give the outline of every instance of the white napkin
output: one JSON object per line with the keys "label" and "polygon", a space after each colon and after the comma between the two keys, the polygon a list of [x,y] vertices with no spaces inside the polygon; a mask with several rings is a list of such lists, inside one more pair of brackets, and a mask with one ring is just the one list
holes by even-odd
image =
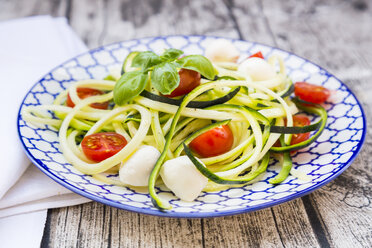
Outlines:
{"label": "white napkin", "polygon": [[12,188],[8,191],[0,201],[0,218],[3,217],[44,209],[81,204],[89,201],[89,199],[80,196],[76,194],[56,183],[38,170],[35,166],[31,165]]}
{"label": "white napkin", "polygon": [[10,217],[0,218],[0,235],[1,247],[14,248],[19,248],[23,247],[34,248],[40,247],[42,236],[47,215],[47,211],[39,211],[31,213],[22,214]]}
{"label": "white napkin", "polygon": [[[0,163],[2,167],[2,173],[0,173],[0,199],[11,186],[16,182],[26,169],[30,162],[24,153],[17,136],[16,122],[19,106],[24,96],[34,83],[50,70],[62,62],[79,53],[86,51],[86,47],[77,38],[68,27],[64,19],[54,19],[48,16],[34,17],[0,23],[0,66],[1,84],[0,99],[2,107],[2,116],[0,124],[0,137],[2,137],[2,142],[0,142]],[[70,37],[70,42],[64,42]]]}
{"label": "white napkin", "polygon": [[[2,217],[45,209],[78,204],[89,201],[87,198],[81,197],[62,187],[43,174],[33,164],[28,168],[30,162],[26,157],[18,137],[16,121],[19,107],[23,98],[33,84],[54,67],[68,59],[87,50],[85,46],[68,25],[65,18],[53,18],[49,16],[37,16],[0,23],[0,82],[1,86],[0,97],[1,108],[0,135],[1,139],[0,146],[0,164],[1,168],[0,179],[0,217]],[[32,226],[32,221],[35,225],[44,226],[46,215],[46,211],[4,218],[0,218],[0,241],[11,238],[11,228],[3,232],[4,225],[14,226],[18,223],[23,226]],[[42,228],[30,228],[29,232],[33,234],[34,240],[39,247],[42,234]],[[28,248],[32,242],[26,243],[28,239],[24,239]],[[26,247],[14,245],[4,247]],[[18,234],[20,230],[14,229]]]}

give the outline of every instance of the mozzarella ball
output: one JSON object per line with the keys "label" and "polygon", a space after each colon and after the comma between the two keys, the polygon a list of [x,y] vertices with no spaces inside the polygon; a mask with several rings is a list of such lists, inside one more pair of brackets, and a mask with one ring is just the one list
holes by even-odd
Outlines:
{"label": "mozzarella ball", "polygon": [[230,41],[223,39],[218,39],[209,44],[206,49],[205,54],[206,57],[213,62],[235,62],[239,59],[240,54],[238,50]]}
{"label": "mozzarella ball", "polygon": [[208,179],[199,172],[190,159],[186,156],[182,156],[166,161],[163,165],[160,174],[165,185],[178,197],[182,200],[191,202],[197,198],[205,186],[207,185]]}
{"label": "mozzarella ball", "polygon": [[276,72],[273,66],[271,66],[266,60],[259,58],[253,57],[247,59],[240,64],[237,71],[246,76],[250,76],[251,77],[253,81],[262,81],[271,79],[275,77],[276,76]]}
{"label": "mozzarella ball", "polygon": [[149,177],[154,166],[156,162],[160,156],[160,152],[155,148],[153,146],[143,145],[125,162],[123,163],[119,172],[119,177],[122,182],[129,185],[136,186],[148,186]]}

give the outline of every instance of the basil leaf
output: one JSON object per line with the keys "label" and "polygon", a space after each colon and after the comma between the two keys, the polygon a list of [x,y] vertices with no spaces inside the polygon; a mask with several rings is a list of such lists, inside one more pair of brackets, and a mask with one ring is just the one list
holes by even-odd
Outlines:
{"label": "basil leaf", "polygon": [[142,70],[146,70],[151,67],[156,65],[162,62],[162,61],[158,55],[151,51],[145,51],[137,54],[133,59],[131,66],[133,67],[142,68]]}
{"label": "basil leaf", "polygon": [[134,71],[130,72],[127,72],[122,75],[115,85],[113,93],[114,99],[115,104],[119,105],[123,105],[126,102],[131,100],[137,96],[144,90],[148,80],[148,75],[140,71]]}
{"label": "basil leaf", "polygon": [[205,57],[201,55],[191,55],[183,57],[176,62],[180,67],[196,71],[208,79],[212,80],[214,79],[216,75],[216,71],[213,66],[211,62]]}
{"label": "basil leaf", "polygon": [[177,68],[174,64],[166,62],[163,62],[155,67],[151,74],[151,82],[154,87],[160,92],[165,95],[170,94],[174,89],[178,87],[180,80],[179,74],[178,73]]}
{"label": "basil leaf", "polygon": [[172,48],[168,49],[166,49],[162,55],[159,57],[164,61],[169,62],[173,61],[183,54],[184,52],[181,50],[176,49]]}

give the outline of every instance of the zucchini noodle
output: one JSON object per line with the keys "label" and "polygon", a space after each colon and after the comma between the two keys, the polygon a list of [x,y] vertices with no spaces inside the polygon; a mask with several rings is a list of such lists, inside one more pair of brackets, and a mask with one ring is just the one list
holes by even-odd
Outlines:
{"label": "zucchini noodle", "polygon": [[[292,162],[287,148],[296,149],[291,143],[292,135],[300,131],[304,133],[316,129],[294,129],[292,116],[298,112],[298,108],[319,115],[321,119],[316,136],[317,138],[325,126],[326,112],[319,106],[307,106],[289,98],[293,90],[293,83],[287,76],[283,60],[277,56],[271,56],[266,63],[276,72],[272,78],[254,82],[251,77],[241,72],[237,63],[229,62],[219,62],[213,64],[218,73],[214,80],[202,79],[200,84],[182,98],[168,100],[156,90],[151,82],[146,85],[147,93],[136,96],[122,106],[113,104],[116,81],[108,79],[119,80],[119,75],[108,75],[105,80],[96,79],[82,80],[71,84],[68,89],[61,92],[50,105],[27,106],[22,109],[22,116],[25,121],[44,128],[53,128],[58,130],[60,149],[67,161],[84,174],[88,174],[105,183],[123,187],[132,187],[121,179],[121,171],[126,169],[131,157],[138,152],[143,145],[153,146],[161,155],[153,166],[148,182],[148,190],[155,206],[161,209],[170,209],[170,204],[159,197],[154,186],[166,181],[158,177],[163,163],[186,154],[197,170],[209,180],[204,189],[206,191],[220,190],[230,187],[239,187],[243,184],[252,183],[258,180],[265,173],[272,152],[280,152],[285,156],[283,168],[273,182],[281,182],[290,174],[306,181],[310,177],[292,167]],[[188,148],[196,138],[209,132],[220,126],[227,126],[231,131],[233,138],[231,147],[228,151],[213,156],[196,158],[197,153]],[[86,137],[101,132],[113,132],[119,134],[128,142],[118,152],[98,162],[93,162],[85,152],[82,142]],[[140,68],[135,68],[128,64],[139,52],[129,54],[123,65],[123,72],[128,71],[136,72]],[[81,97],[78,93],[79,88],[98,90],[101,94]],[[96,109],[92,103],[110,103],[108,109]],[[75,107],[66,106],[66,99],[71,100]],[[273,147],[280,139],[282,147]],[[307,142],[301,142],[301,148],[306,146]]]}

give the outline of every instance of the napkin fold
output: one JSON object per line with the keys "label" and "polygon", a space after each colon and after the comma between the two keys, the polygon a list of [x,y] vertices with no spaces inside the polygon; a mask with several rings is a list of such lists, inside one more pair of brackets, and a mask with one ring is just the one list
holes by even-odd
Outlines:
{"label": "napkin fold", "polygon": [[10,189],[0,201],[0,218],[15,215],[17,214],[31,212],[39,210],[45,210],[58,207],[76,205],[90,201],[89,199],[80,196],[72,192],[66,188],[56,183],[38,170],[35,166],[31,165],[12,188]]}
{"label": "napkin fold", "polygon": [[[46,218],[46,209],[79,204],[90,200],[73,193],[58,184],[38,170],[27,158],[18,137],[16,121],[20,105],[25,95],[36,81],[52,69],[70,58],[86,51],[86,47],[69,26],[65,18],[53,18],[49,16],[34,16],[0,23],[0,84],[2,88],[0,92],[0,100],[2,106],[0,126],[0,164],[1,168],[0,179],[0,236],[1,246],[5,245],[2,241],[7,240],[7,247],[39,247]],[[12,235],[20,232],[21,225],[25,229],[23,233],[28,232],[27,237],[20,240],[18,235]],[[19,244],[23,242],[23,246],[14,244]],[[23,213],[34,212],[27,214]]]}

